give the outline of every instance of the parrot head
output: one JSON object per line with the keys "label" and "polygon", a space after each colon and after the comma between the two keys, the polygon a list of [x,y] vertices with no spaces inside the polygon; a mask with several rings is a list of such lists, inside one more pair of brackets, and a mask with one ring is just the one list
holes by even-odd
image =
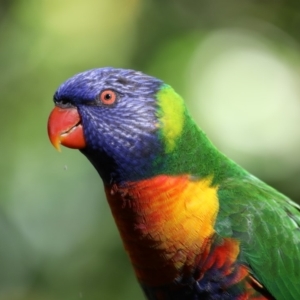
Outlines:
{"label": "parrot head", "polygon": [[55,148],[60,149],[60,144],[67,147],[78,149],[88,158],[97,170],[104,182],[141,179],[151,176],[153,172],[157,172],[158,161],[174,147],[174,141],[182,127],[183,101],[171,88],[160,80],[137,71],[111,68],[101,68],[80,73],[69,79],[58,88],[54,96],[55,107],[51,113],[48,122],[48,135]]}

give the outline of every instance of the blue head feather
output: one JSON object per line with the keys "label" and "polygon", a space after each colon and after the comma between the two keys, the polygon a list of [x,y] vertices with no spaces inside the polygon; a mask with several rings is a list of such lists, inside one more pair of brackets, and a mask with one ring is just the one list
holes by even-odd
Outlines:
{"label": "blue head feather", "polygon": [[[69,79],[59,87],[54,96],[54,100],[57,104],[76,107],[81,117],[87,147],[81,150],[93,164],[101,176],[105,183],[117,182],[136,180],[151,176],[151,166],[156,156],[164,149],[158,137],[158,122],[156,114],[157,110],[156,94],[164,82],[140,72],[131,70],[108,68],[101,68],[80,73]],[[117,99],[114,105],[110,106],[103,105],[99,99],[99,94],[106,89],[113,89],[117,94]]]}

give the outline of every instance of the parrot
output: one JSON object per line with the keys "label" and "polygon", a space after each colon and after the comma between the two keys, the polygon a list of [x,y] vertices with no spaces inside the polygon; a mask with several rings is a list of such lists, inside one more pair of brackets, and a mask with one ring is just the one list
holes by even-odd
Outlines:
{"label": "parrot", "polygon": [[54,107],[48,118],[48,136],[54,147],[60,151],[60,145],[80,151],[92,164],[101,178],[107,200],[124,246],[139,284],[146,298],[150,300],[223,300],[270,299],[285,300],[300,299],[300,206],[287,197],[248,172],[218,150],[191,116],[183,99],[170,85],[159,79],[135,70],[109,67],[90,69],[74,75],[59,86],[54,95]]}

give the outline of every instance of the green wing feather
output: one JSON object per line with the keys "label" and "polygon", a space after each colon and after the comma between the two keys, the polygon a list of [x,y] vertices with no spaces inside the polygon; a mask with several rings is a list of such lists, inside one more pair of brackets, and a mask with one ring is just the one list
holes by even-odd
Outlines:
{"label": "green wing feather", "polygon": [[249,266],[253,276],[269,290],[278,300],[300,299],[300,207],[286,197],[257,179],[254,176],[248,175],[241,180],[241,178],[224,180],[219,189],[220,210],[218,216],[216,224],[216,232],[222,236],[233,237],[241,241],[241,253],[240,258],[245,264]]}

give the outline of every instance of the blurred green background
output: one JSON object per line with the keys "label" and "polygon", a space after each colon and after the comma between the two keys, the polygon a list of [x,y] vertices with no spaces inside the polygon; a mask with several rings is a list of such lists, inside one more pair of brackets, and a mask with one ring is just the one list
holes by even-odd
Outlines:
{"label": "blurred green background", "polygon": [[162,79],[173,86],[186,100],[194,116],[216,145],[231,158],[296,201],[300,203],[300,161],[299,157],[300,143],[300,68],[300,1],[182,0],[149,1],[143,0],[62,0],[0,0],[0,89],[1,93],[0,106],[1,179],[0,184],[0,300],[143,299],[117,232],[104,196],[100,179],[88,161],[77,151],[64,149],[60,155],[49,143],[46,131],[47,118],[53,106],[52,95],[59,84],[75,73],[95,67],[112,66],[138,69]]}

